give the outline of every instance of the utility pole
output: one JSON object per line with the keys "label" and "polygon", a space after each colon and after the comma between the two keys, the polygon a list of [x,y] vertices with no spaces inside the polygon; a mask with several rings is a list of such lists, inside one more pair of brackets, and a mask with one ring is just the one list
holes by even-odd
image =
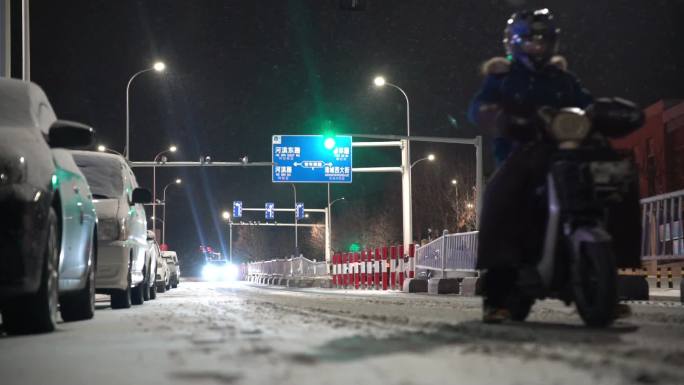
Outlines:
{"label": "utility pole", "polygon": [[233,240],[232,242],[233,234],[233,225],[232,218],[229,223],[229,261],[232,265],[232,259],[233,255],[232,250]]}
{"label": "utility pole", "polygon": [[22,66],[22,79],[25,81],[30,81],[30,27],[29,4],[29,0],[23,0],[22,3]]}
{"label": "utility pole", "polygon": [[10,8],[11,0],[0,0],[0,72],[1,70],[0,76],[10,78],[11,76],[11,6]]}

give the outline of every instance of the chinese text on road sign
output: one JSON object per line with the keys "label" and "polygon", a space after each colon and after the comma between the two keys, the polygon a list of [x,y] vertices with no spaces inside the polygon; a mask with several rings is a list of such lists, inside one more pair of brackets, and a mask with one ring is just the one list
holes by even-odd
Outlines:
{"label": "chinese text on road sign", "polygon": [[274,218],[275,209],[274,204],[273,202],[268,202],[266,203],[265,204],[265,219],[268,220],[273,220]]}
{"label": "chinese text on road sign", "polygon": [[241,218],[242,216],[242,201],[234,201],[233,204],[233,218]]}
{"label": "chinese text on road sign", "polygon": [[350,136],[336,136],[332,138],[327,138],[321,135],[275,135],[272,139],[272,182],[321,183],[352,183],[352,140]]}

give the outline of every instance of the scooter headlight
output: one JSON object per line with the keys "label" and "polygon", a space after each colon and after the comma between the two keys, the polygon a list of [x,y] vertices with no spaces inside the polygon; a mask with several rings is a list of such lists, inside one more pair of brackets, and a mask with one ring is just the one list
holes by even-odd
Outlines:
{"label": "scooter headlight", "polygon": [[582,109],[576,108],[564,108],[555,115],[550,125],[550,134],[559,142],[580,142],[589,134],[591,127],[591,122]]}

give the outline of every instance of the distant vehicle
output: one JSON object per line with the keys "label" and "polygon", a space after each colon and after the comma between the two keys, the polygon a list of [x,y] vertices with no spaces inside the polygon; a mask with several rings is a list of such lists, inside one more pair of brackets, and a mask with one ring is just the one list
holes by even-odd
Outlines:
{"label": "distant vehicle", "polygon": [[147,243],[148,247],[146,255],[146,261],[145,266],[147,267],[146,276],[150,278],[147,281],[148,285],[148,289],[143,292],[144,296],[144,300],[152,300],[156,299],[157,290],[156,281],[156,276],[159,269],[159,265],[166,265],[160,255],[159,247],[156,241],[156,237],[154,232],[150,230],[147,230]]}
{"label": "distant vehicle", "polygon": [[170,273],[170,278],[169,282],[170,286],[169,288],[177,288],[179,283],[180,273],[180,269],[177,255],[175,251],[162,251],[162,257],[166,260]]}
{"label": "distant vehicle", "polygon": [[66,148],[81,148],[91,146],[94,138],[93,128],[78,123],[58,120],[44,92],[35,84],[12,79],[0,79],[0,208],[2,215],[0,222],[0,305],[5,332],[12,334],[46,332],[55,330],[59,300],[62,318],[66,321],[89,319],[94,316],[94,285],[97,250],[95,239],[97,219],[88,185]]}
{"label": "distant vehicle", "polygon": [[237,267],[231,263],[227,258],[220,253],[211,250],[203,249],[202,252],[205,259],[205,264],[202,270],[202,276],[204,280],[211,281],[232,281],[237,279],[238,271]]}
{"label": "distant vehicle", "polygon": [[99,257],[96,276],[96,288],[97,292],[111,295],[111,305],[113,309],[128,308],[133,304],[138,305],[144,302],[145,292],[149,287],[148,261],[146,257],[148,247],[147,240],[147,226],[145,212],[142,204],[152,202],[151,191],[138,187],[135,176],[123,157],[115,154],[87,151],[72,151],[75,162],[86,177],[91,188],[98,217],[98,245]]}
{"label": "distant vehicle", "polygon": [[152,281],[154,288],[154,293],[164,293],[169,285],[170,273],[165,259],[161,256],[161,252],[158,244],[154,238],[150,238],[150,235],[154,237],[154,233],[148,230],[148,253],[152,254],[155,261],[155,270],[153,270],[153,276],[156,278]]}

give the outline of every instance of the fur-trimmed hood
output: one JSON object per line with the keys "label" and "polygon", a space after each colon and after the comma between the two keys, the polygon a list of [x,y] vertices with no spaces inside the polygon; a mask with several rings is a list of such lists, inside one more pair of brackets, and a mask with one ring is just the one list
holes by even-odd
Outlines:
{"label": "fur-trimmed hood", "polygon": [[[510,61],[504,57],[494,57],[484,62],[481,66],[481,72],[483,76],[492,75],[502,75],[508,73],[510,68]],[[566,71],[568,66],[567,61],[564,56],[559,55],[555,55],[550,59],[550,64],[557,66],[560,70]]]}

